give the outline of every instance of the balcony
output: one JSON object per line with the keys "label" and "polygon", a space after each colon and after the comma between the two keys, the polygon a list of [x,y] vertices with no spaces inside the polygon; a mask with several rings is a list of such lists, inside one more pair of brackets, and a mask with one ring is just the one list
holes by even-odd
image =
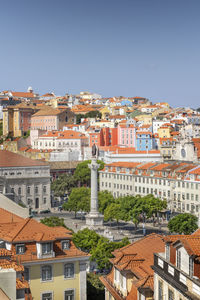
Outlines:
{"label": "balcony", "polygon": [[55,257],[55,252],[53,251],[49,251],[51,252],[43,253],[38,253],[37,256],[38,259],[53,258]]}
{"label": "balcony", "polygon": [[199,299],[200,293],[200,280],[196,277],[191,277],[183,271],[179,269],[174,265],[169,262],[159,254],[154,254],[154,264],[152,267],[155,272],[156,273],[163,279],[168,283],[178,290],[187,298],[196,300]]}
{"label": "balcony", "polygon": [[101,280],[105,286],[106,288],[112,295],[116,300],[125,300],[126,298],[127,297],[122,294],[122,293],[106,276],[102,276],[101,279]]}

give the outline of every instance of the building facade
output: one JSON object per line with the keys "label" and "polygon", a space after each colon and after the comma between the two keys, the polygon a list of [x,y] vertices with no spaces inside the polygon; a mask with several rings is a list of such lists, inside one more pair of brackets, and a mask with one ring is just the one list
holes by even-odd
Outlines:
{"label": "building facade", "polygon": [[183,235],[179,236],[175,235],[176,236],[167,236],[165,239],[165,251],[158,253],[154,255],[154,263],[153,267],[154,273],[154,299],[157,300],[171,299],[176,300],[182,299],[183,300],[196,300],[200,299],[200,264],[199,260],[200,240],[200,235],[193,235],[187,236]]}
{"label": "building facade", "polygon": [[45,163],[41,161],[32,160],[21,155],[7,151],[8,150],[0,150],[0,176],[5,184],[2,183],[2,193],[6,195],[11,198],[18,203],[22,203],[31,208],[35,210],[41,210],[46,209],[51,207],[50,198],[50,167]]}
{"label": "building facade", "polygon": [[198,216],[200,209],[199,205],[200,197],[200,166],[192,163],[181,163],[179,162],[175,163],[171,162],[167,163],[158,163],[152,162],[146,163],[132,162],[115,162],[117,163],[106,164],[103,170],[99,171],[100,177],[100,190],[109,190],[113,195],[115,197],[130,195],[139,195],[144,196],[150,194],[152,194],[159,198],[167,200],[168,207],[171,211],[186,212],[195,214]]}
{"label": "building facade", "polygon": [[[7,250],[11,251],[14,259],[21,263],[24,267],[24,277],[29,283],[33,299],[50,300],[87,300],[86,279],[86,268],[89,261],[89,256],[76,248],[72,241],[72,236],[71,232],[63,227],[57,227],[51,228],[34,220],[29,218],[16,222],[8,222],[5,229],[5,224],[0,224],[0,239],[3,247]],[[12,233],[10,234],[10,229]]]}

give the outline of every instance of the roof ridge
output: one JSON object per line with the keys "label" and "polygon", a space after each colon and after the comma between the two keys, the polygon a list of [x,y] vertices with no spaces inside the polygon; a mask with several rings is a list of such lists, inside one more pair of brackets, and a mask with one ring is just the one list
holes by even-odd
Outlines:
{"label": "roof ridge", "polygon": [[27,226],[27,224],[31,219],[30,218],[26,218],[23,222],[25,223],[23,224],[22,225],[22,226],[15,235],[12,239],[12,242],[22,230],[25,226],[26,224]]}

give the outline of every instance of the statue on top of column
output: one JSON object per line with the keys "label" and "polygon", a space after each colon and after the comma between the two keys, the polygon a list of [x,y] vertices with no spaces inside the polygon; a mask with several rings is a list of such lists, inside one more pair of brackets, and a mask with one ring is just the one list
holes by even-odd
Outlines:
{"label": "statue on top of column", "polygon": [[94,143],[92,146],[92,157],[94,158],[98,158],[99,152],[98,148]]}

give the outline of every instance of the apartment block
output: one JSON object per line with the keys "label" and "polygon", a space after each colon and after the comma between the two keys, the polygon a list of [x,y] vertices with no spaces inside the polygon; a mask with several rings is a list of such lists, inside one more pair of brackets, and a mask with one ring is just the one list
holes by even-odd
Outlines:
{"label": "apartment block", "polygon": [[111,192],[114,197],[126,196],[127,195],[139,195],[143,196],[151,194],[164,200],[167,200],[168,208],[172,211],[185,212],[192,213],[198,216],[200,208],[199,206],[200,194],[200,166],[192,163],[180,162],[159,163],[151,162],[147,163],[135,162],[116,162],[105,165],[103,170],[99,171],[100,177],[100,190],[107,190]]}

